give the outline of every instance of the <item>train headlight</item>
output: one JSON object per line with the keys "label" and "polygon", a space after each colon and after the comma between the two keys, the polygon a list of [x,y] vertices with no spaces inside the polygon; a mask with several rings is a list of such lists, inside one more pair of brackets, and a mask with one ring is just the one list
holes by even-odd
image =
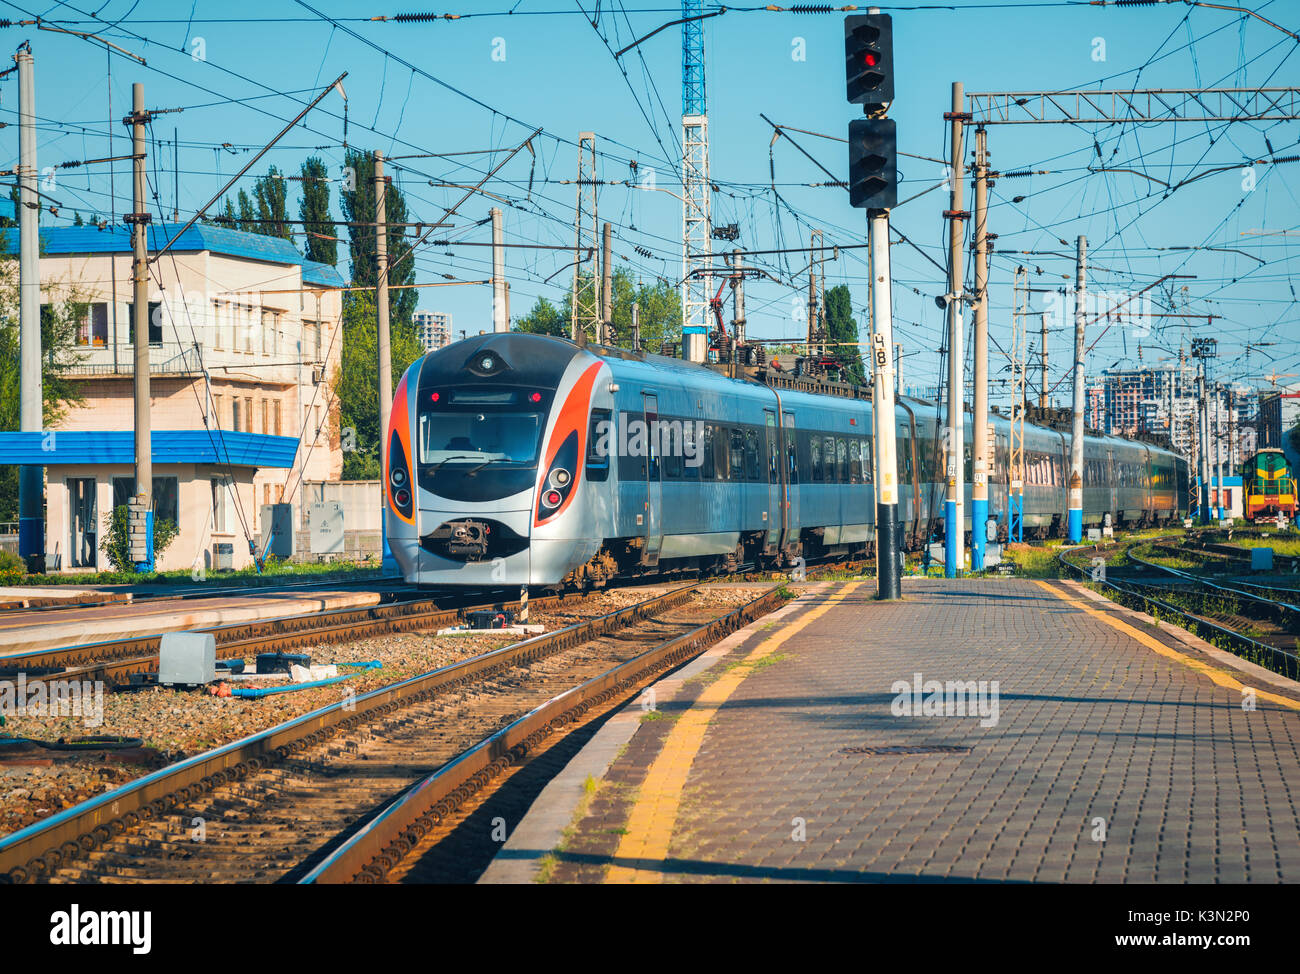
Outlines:
{"label": "train headlight", "polygon": [[394,487],[400,487],[406,482],[407,476],[405,470],[397,467],[391,470],[390,479]]}
{"label": "train headlight", "polygon": [[561,468],[557,468],[552,471],[550,475],[550,480],[552,484],[558,487],[563,487],[569,483],[571,479],[571,475],[568,470]]}
{"label": "train headlight", "polygon": [[573,472],[579,460],[579,443],[577,431],[570,431],[552,456],[545,475],[541,482],[537,504],[537,523],[541,523],[552,517],[559,516],[560,510],[565,507],[577,485],[577,481]]}

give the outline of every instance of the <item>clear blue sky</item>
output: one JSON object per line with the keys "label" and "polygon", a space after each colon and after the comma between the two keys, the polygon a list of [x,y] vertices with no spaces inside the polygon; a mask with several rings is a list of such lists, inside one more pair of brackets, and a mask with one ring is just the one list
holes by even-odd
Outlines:
{"label": "clear blue sky", "polygon": [[[291,0],[140,0],[0,3],[7,18],[41,17],[71,29],[96,32],[149,62],[112,55],[113,117],[126,113],[132,81],[144,82],[149,107],[185,107],[154,122],[159,140],[180,131],[181,213],[193,212],[322,85],[347,70],[348,144],[399,154],[495,152],[404,161],[396,174],[416,219],[434,220],[460,193],[428,182],[473,182],[538,125],[536,161],[519,154],[487,188],[506,197],[507,241],[571,245],[574,189],[579,131],[596,131],[600,179],[628,179],[630,159],[657,170],[658,186],[677,190],[680,123],[680,28],[664,30],[616,64],[611,52],[681,14],[664,0],[603,1],[595,28],[588,17],[596,0],[440,0],[436,7],[310,0],[313,10]],[[1249,229],[1300,232],[1300,163],[1257,167],[1254,190],[1242,191],[1244,160],[1300,154],[1300,122],[989,127],[989,147],[995,169],[1048,173],[999,181],[992,193],[989,228],[999,250],[992,264],[992,337],[1007,346],[1012,271],[1024,262],[1038,288],[1071,284],[1075,236],[1089,236],[1094,287],[1128,294],[1169,273],[1196,274],[1172,295],[1155,289],[1157,309],[1221,317],[1212,323],[1170,318],[1146,338],[1117,326],[1097,340],[1089,371],[1118,364],[1166,360],[1195,334],[1220,338],[1223,376],[1300,372],[1300,335],[1292,279],[1300,238],[1246,234]],[[1080,3],[970,4],[951,9],[882,8],[894,14],[899,149],[938,160],[948,155],[944,115],[955,79],[969,91],[1300,86],[1298,43],[1273,27],[1234,12],[1175,5],[1105,9]],[[737,222],[748,250],[806,245],[810,228],[824,228],[828,244],[860,243],[865,221],[841,188],[807,186],[827,177],[761,119],[841,138],[857,111],[844,97],[842,15],[803,15],[735,9],[705,22],[715,224]],[[40,166],[107,155],[108,58],[102,45],[32,27],[10,27],[10,50],[29,38],[36,61]],[[680,203],[670,195],[602,187],[599,214],[615,223],[615,253],[638,277],[680,279]],[[933,384],[943,319],[932,298],[944,290],[943,274],[916,250],[894,246],[896,338],[906,345],[908,383]],[[768,258],[765,266],[785,283],[750,284],[747,301],[751,335],[800,337],[792,300],[806,284],[802,255]],[[334,93],[250,173],[249,181],[272,163],[291,173],[314,150],[338,172],[343,142],[342,100]],[[567,252],[514,250],[509,255],[513,313],[522,314],[539,294],[558,299],[569,280]],[[896,209],[893,225],[942,266],[947,192],[936,190]],[[106,166],[58,174],[61,217],[110,213]],[[452,312],[457,330],[491,328],[488,287],[423,289],[419,307]],[[451,247],[420,254],[419,281],[487,276],[489,249]],[[865,333],[865,263],[860,250],[827,265],[827,284],[848,283]],[[0,81],[0,142],[11,166],[17,154],[16,78]],[[838,176],[848,169],[844,143],[795,133],[802,147]],[[488,199],[469,201],[449,237],[486,242]],[[904,158],[902,198],[942,180],[942,164]],[[364,18],[417,10],[462,13],[462,19],[423,24],[373,23]],[[1252,8],[1289,30],[1300,31],[1300,10],[1276,0]],[[1054,381],[1066,364],[1069,335],[1054,331],[1048,343]],[[172,207],[171,149],[157,159],[163,204]],[[1164,187],[1217,166],[1232,166],[1165,195]],[[125,152],[124,129],[115,122],[115,151]],[[1160,250],[1217,246],[1246,252]],[[1245,356],[1247,342],[1276,342]],[[994,376],[1006,361],[993,349]],[[1089,173],[1088,167],[1145,171]],[[122,168],[116,192],[130,191]]]}

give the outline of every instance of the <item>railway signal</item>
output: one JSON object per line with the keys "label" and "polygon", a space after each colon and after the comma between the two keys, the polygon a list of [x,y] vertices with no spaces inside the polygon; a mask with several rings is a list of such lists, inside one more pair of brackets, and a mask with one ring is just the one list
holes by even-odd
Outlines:
{"label": "railway signal", "polygon": [[850,200],[851,206],[873,210],[886,210],[897,204],[896,122],[886,118],[853,120],[849,126],[849,180]]}
{"label": "railway signal", "polygon": [[846,80],[848,102],[863,105],[867,118],[849,122],[849,189],[851,206],[867,209],[872,301],[872,353],[874,470],[878,599],[901,598],[902,531],[898,522],[899,484],[895,435],[895,385],[890,351],[893,345],[891,309],[891,277],[889,257],[889,209],[897,204],[896,122],[883,117],[893,99],[892,18],[873,9],[869,14],[845,17]]}
{"label": "railway signal", "polygon": [[871,13],[864,15],[853,15],[845,18],[845,40],[847,97],[850,103],[863,105],[868,115],[883,112],[893,100],[894,94],[892,43],[892,17],[886,14]]}

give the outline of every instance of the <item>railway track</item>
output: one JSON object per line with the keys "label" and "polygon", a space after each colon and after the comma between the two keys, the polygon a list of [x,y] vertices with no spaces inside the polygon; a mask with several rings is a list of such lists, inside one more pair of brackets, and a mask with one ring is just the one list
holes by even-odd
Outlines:
{"label": "railway track", "polygon": [[[1260,585],[1261,591],[1250,591],[1239,583],[1227,583],[1170,566],[1137,554],[1134,549],[1149,542],[1135,540],[1120,550],[1124,559],[1140,571],[1136,572],[1122,564],[1108,568],[1102,578],[1072,560],[1069,555],[1099,550],[1081,547],[1061,552],[1059,561],[1080,574],[1084,579],[1101,585],[1118,601],[1156,617],[1176,619],[1193,632],[1207,637],[1212,643],[1285,676],[1300,677],[1300,602]],[[1155,548],[1171,547],[1156,541]]]}
{"label": "railway track", "polygon": [[[462,597],[451,599],[437,597],[342,609],[306,615],[246,622],[194,630],[214,634],[217,658],[236,658],[324,643],[356,640],[394,633],[454,625],[471,609],[519,609],[518,601],[472,602]],[[0,657],[0,680],[24,673],[29,677],[55,673],[68,679],[101,680],[111,685],[128,685],[133,677],[157,671],[160,637],[159,633]],[[529,606],[542,608],[586,598],[579,594],[563,594],[532,599]]]}
{"label": "railway track", "polygon": [[686,585],[642,602],[328,706],[258,734],[180,762],[87,801],[0,840],[0,880],[12,883],[192,881],[198,875],[206,882],[341,881],[381,879],[423,835],[511,765],[525,760],[539,744],[596,707],[623,700],[659,673],[702,651],[711,643],[776,606],[783,599],[778,587],[731,611],[691,605],[697,588]]}

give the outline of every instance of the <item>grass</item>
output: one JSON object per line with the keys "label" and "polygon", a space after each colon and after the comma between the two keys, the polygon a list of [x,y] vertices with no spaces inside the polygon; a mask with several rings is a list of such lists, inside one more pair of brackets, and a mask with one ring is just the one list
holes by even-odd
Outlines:
{"label": "grass", "polygon": [[791,658],[790,654],[780,653],[774,653],[752,662],[744,660],[738,660],[728,665],[724,672],[729,672],[743,667],[747,669],[745,676],[750,676],[768,667]]}
{"label": "grass", "polygon": [[254,583],[261,578],[278,579],[297,577],[346,578],[379,574],[380,566],[377,561],[359,562],[288,562],[270,558],[264,564],[260,574],[254,566],[232,571],[207,571],[201,579],[190,570],[143,573],[109,571],[85,574],[20,575],[6,572],[0,579],[0,584],[38,586],[61,585],[158,584],[186,583],[220,585],[237,581]]}

